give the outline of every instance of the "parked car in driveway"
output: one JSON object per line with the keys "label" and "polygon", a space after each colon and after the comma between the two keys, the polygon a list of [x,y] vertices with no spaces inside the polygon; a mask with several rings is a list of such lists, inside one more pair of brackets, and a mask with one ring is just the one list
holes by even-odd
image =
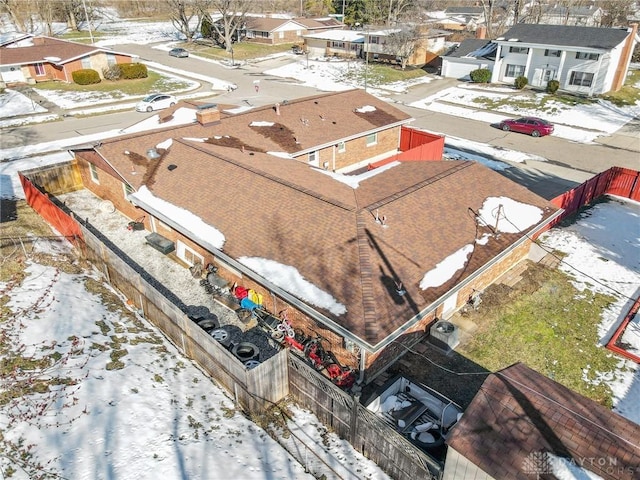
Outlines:
{"label": "parked car in driveway", "polygon": [[155,110],[159,110],[170,107],[174,106],[177,102],[176,97],[171,95],[165,94],[151,94],[141,100],[136,106],[136,111],[141,112],[151,112]]}
{"label": "parked car in driveway", "polygon": [[182,48],[174,48],[169,51],[169,55],[172,56],[180,58],[184,58],[189,57],[189,53],[186,49]]}
{"label": "parked car in driveway", "polygon": [[537,117],[522,117],[517,119],[506,119],[500,122],[499,127],[504,131],[511,131],[528,134],[534,137],[546,136],[554,132],[554,126],[549,122]]}

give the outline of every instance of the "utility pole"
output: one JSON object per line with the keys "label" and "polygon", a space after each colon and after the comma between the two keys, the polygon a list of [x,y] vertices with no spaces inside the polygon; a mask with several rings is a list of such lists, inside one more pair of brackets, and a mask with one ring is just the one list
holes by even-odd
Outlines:
{"label": "utility pole", "polygon": [[86,5],[85,0],[82,0],[83,7],[88,27],[91,43],[93,46],[94,42],[94,41],[91,28],[91,24],[89,20],[89,17]]}
{"label": "utility pole", "polygon": [[342,23],[346,22],[345,21],[345,6],[346,0],[343,0],[342,3]]}
{"label": "utility pole", "polygon": [[369,26],[367,25],[365,29],[365,43],[364,47],[365,51],[365,68],[364,89],[365,93],[367,92],[368,74],[368,55],[369,33]]}

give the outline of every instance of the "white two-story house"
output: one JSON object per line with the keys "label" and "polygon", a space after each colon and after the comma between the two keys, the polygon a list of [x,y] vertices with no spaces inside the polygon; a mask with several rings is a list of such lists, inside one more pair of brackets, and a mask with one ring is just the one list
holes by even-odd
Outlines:
{"label": "white two-story house", "polygon": [[492,83],[512,83],[518,75],[527,77],[529,84],[535,87],[545,87],[550,80],[559,80],[561,90],[583,95],[591,96],[619,90],[622,86],[628,70],[632,53],[637,41],[637,23],[627,29],[552,25],[518,24],[494,41],[498,45],[491,79]]}

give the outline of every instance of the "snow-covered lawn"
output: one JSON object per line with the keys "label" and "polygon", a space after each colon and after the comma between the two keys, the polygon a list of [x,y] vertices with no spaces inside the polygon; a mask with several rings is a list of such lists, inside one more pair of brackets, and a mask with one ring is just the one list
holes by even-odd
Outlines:
{"label": "snow-covered lawn", "polygon": [[[65,249],[40,240],[37,244],[41,253],[54,260],[41,263],[26,261],[24,282],[0,283],[0,290],[11,298],[4,308],[0,330],[2,359],[9,360],[17,352],[32,365],[45,359],[45,365],[34,369],[26,368],[15,376],[5,368],[0,372],[4,392],[13,393],[21,378],[29,385],[50,384],[50,390],[17,395],[14,400],[0,405],[0,470],[6,474],[15,468],[15,479],[39,478],[42,471],[74,479],[110,478],[115,479],[195,478],[208,479],[293,479],[314,478],[262,429],[239,412],[231,398],[141,317],[125,307],[125,303],[98,276],[60,258],[64,265],[54,261]],[[387,479],[386,475],[373,463],[365,459],[345,442],[330,434],[309,412],[295,409],[289,426],[307,441],[315,453],[345,478]]]}

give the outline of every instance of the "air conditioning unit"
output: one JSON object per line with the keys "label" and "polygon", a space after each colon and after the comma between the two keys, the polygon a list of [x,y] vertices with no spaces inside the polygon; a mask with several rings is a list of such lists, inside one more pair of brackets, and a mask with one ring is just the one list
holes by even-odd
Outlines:
{"label": "air conditioning unit", "polygon": [[449,321],[440,320],[430,327],[430,331],[429,342],[447,353],[451,352],[459,343],[459,331],[458,327]]}

